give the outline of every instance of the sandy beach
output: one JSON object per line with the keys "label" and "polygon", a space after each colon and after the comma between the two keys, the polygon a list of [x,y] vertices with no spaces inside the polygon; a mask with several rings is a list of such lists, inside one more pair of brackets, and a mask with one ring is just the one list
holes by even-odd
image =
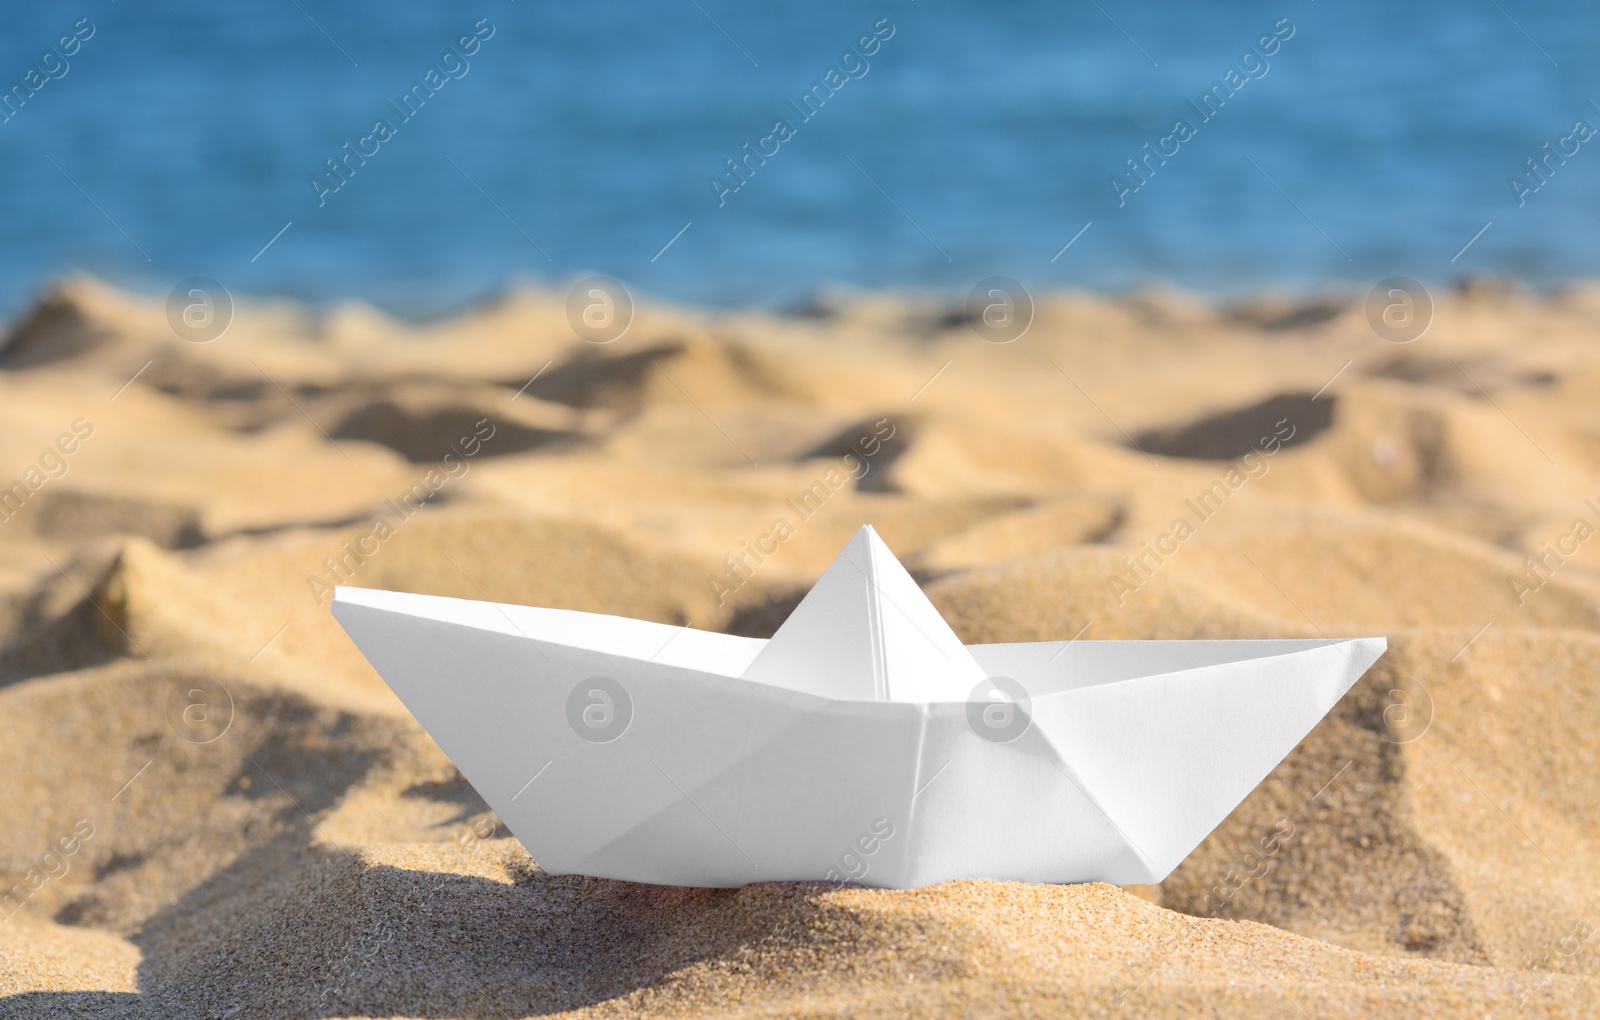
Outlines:
{"label": "sandy beach", "polygon": [[[0,364],[0,1016],[302,1017],[747,1016],[1594,1016],[1600,990],[1600,393],[1600,289],[1578,285],[1544,295],[1490,279],[1435,290],[1432,326],[1407,344],[1377,335],[1360,292],[1220,301],[1175,291],[1037,293],[1033,325],[1014,343],[985,341],[959,306],[905,294],[832,294],[795,313],[708,311],[644,298],[627,333],[605,344],[575,337],[562,292],[519,289],[445,319],[405,323],[359,303],[324,310],[239,296],[229,331],[207,344],[175,336],[162,298],[72,276],[9,325]],[[1163,884],[1150,887],[961,882],[904,892],[774,882],[733,890],[677,889],[545,874],[387,689],[328,612],[336,583],[605,613],[767,637],[861,524],[872,523],[965,642],[1385,635],[1391,649],[1310,735]]]}

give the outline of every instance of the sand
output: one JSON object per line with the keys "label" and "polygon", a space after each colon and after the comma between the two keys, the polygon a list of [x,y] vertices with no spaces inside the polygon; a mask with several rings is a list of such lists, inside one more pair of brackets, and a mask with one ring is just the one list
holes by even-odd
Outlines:
{"label": "sand", "polygon": [[[1039,295],[1037,320],[1021,341],[989,344],[939,303],[908,295],[835,294],[797,314],[706,312],[643,299],[629,332],[602,346],[573,335],[560,293],[520,290],[446,320],[405,324],[355,304],[323,312],[242,297],[230,331],[204,346],[174,336],[160,300],[66,279],[15,323],[0,351],[0,490],[21,483],[23,498],[0,513],[0,893],[0,1016],[1261,1016],[1594,1016],[1600,988],[1600,540],[1600,289],[1539,295],[1489,280],[1438,293],[1432,328],[1409,345],[1377,337],[1357,293],[1219,303],[1175,292]],[[777,882],[734,890],[673,889],[544,874],[387,690],[328,615],[332,582],[604,612],[754,635],[769,635],[854,530],[872,522],[966,641],[1385,634],[1391,652],[1160,887],[957,882],[905,893]],[[761,562],[729,565],[782,518],[794,533]],[[869,434],[881,435],[859,480],[838,473]],[[438,492],[414,513],[395,509],[419,485]]]}

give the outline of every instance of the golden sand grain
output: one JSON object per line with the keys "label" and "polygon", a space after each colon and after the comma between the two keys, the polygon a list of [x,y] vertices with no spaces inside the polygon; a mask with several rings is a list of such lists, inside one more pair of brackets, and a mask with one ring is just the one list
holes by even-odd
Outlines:
{"label": "golden sand grain", "polygon": [[[1600,419],[1600,306],[1586,295],[1500,299],[1480,289],[1438,297],[1434,328],[1411,346],[1375,338],[1356,300],[1261,299],[1221,310],[1185,295],[1043,296],[1024,342],[988,345],[924,304],[884,296],[844,300],[823,320],[643,307],[632,330],[606,347],[575,339],[558,294],[517,293],[453,320],[414,327],[354,305],[317,321],[289,303],[243,304],[225,342],[195,347],[171,336],[160,304],[76,278],[51,293],[0,348],[0,492],[25,482],[0,529],[0,896],[0,1016],[1218,1016],[1593,1016],[1600,1007],[1600,572]],[[333,582],[605,612],[757,635],[770,632],[852,531],[873,522],[966,641],[1388,634],[1391,652],[1159,888],[959,882],[906,892],[781,882],[725,891],[665,888],[543,873],[398,703],[327,615]],[[80,420],[94,429],[58,467],[42,455]],[[184,718],[185,693],[207,683],[209,716]],[[468,454],[463,444],[485,418],[494,432]],[[469,469],[438,474],[447,452]]]}

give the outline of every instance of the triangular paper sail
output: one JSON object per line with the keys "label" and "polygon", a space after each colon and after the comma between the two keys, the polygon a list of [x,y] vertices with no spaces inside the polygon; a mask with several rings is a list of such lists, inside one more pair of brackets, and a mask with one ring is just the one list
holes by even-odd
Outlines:
{"label": "triangular paper sail", "polygon": [[1161,881],[1256,786],[1383,652],[1383,638],[1249,641],[1080,641],[962,646],[872,530],[863,528],[770,642],[586,613],[339,587],[333,613],[398,696],[544,870],[662,884],[724,887],[774,880],[852,881],[885,888],[908,888],[953,879],[1142,883]]}
{"label": "triangular paper sail", "polygon": [[860,529],[742,675],[745,680],[840,699],[922,702],[964,700],[985,674],[922,591],[869,524]]}

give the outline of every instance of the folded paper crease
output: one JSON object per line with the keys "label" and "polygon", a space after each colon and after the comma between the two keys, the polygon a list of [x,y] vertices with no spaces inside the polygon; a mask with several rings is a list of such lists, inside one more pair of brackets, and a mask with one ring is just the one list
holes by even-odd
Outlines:
{"label": "folded paper crease", "polygon": [[805,691],[825,697],[914,702],[964,699],[985,674],[915,582],[869,525],[861,528],[743,673],[744,680]]}
{"label": "folded paper crease", "polygon": [[[545,870],[664,884],[726,887],[771,880],[843,880],[899,889],[959,878],[1137,883],[1162,880],[1287,755],[1386,648],[1384,638],[1259,641],[1082,641],[964,646],[873,530],[860,530],[770,640],[763,641],[601,615],[348,588],[337,589],[334,614],[379,673]],[[604,676],[626,709],[605,731],[588,732],[572,706]],[[1003,676],[1026,695],[1006,708],[1026,720],[1015,732],[986,731],[984,701]]]}

